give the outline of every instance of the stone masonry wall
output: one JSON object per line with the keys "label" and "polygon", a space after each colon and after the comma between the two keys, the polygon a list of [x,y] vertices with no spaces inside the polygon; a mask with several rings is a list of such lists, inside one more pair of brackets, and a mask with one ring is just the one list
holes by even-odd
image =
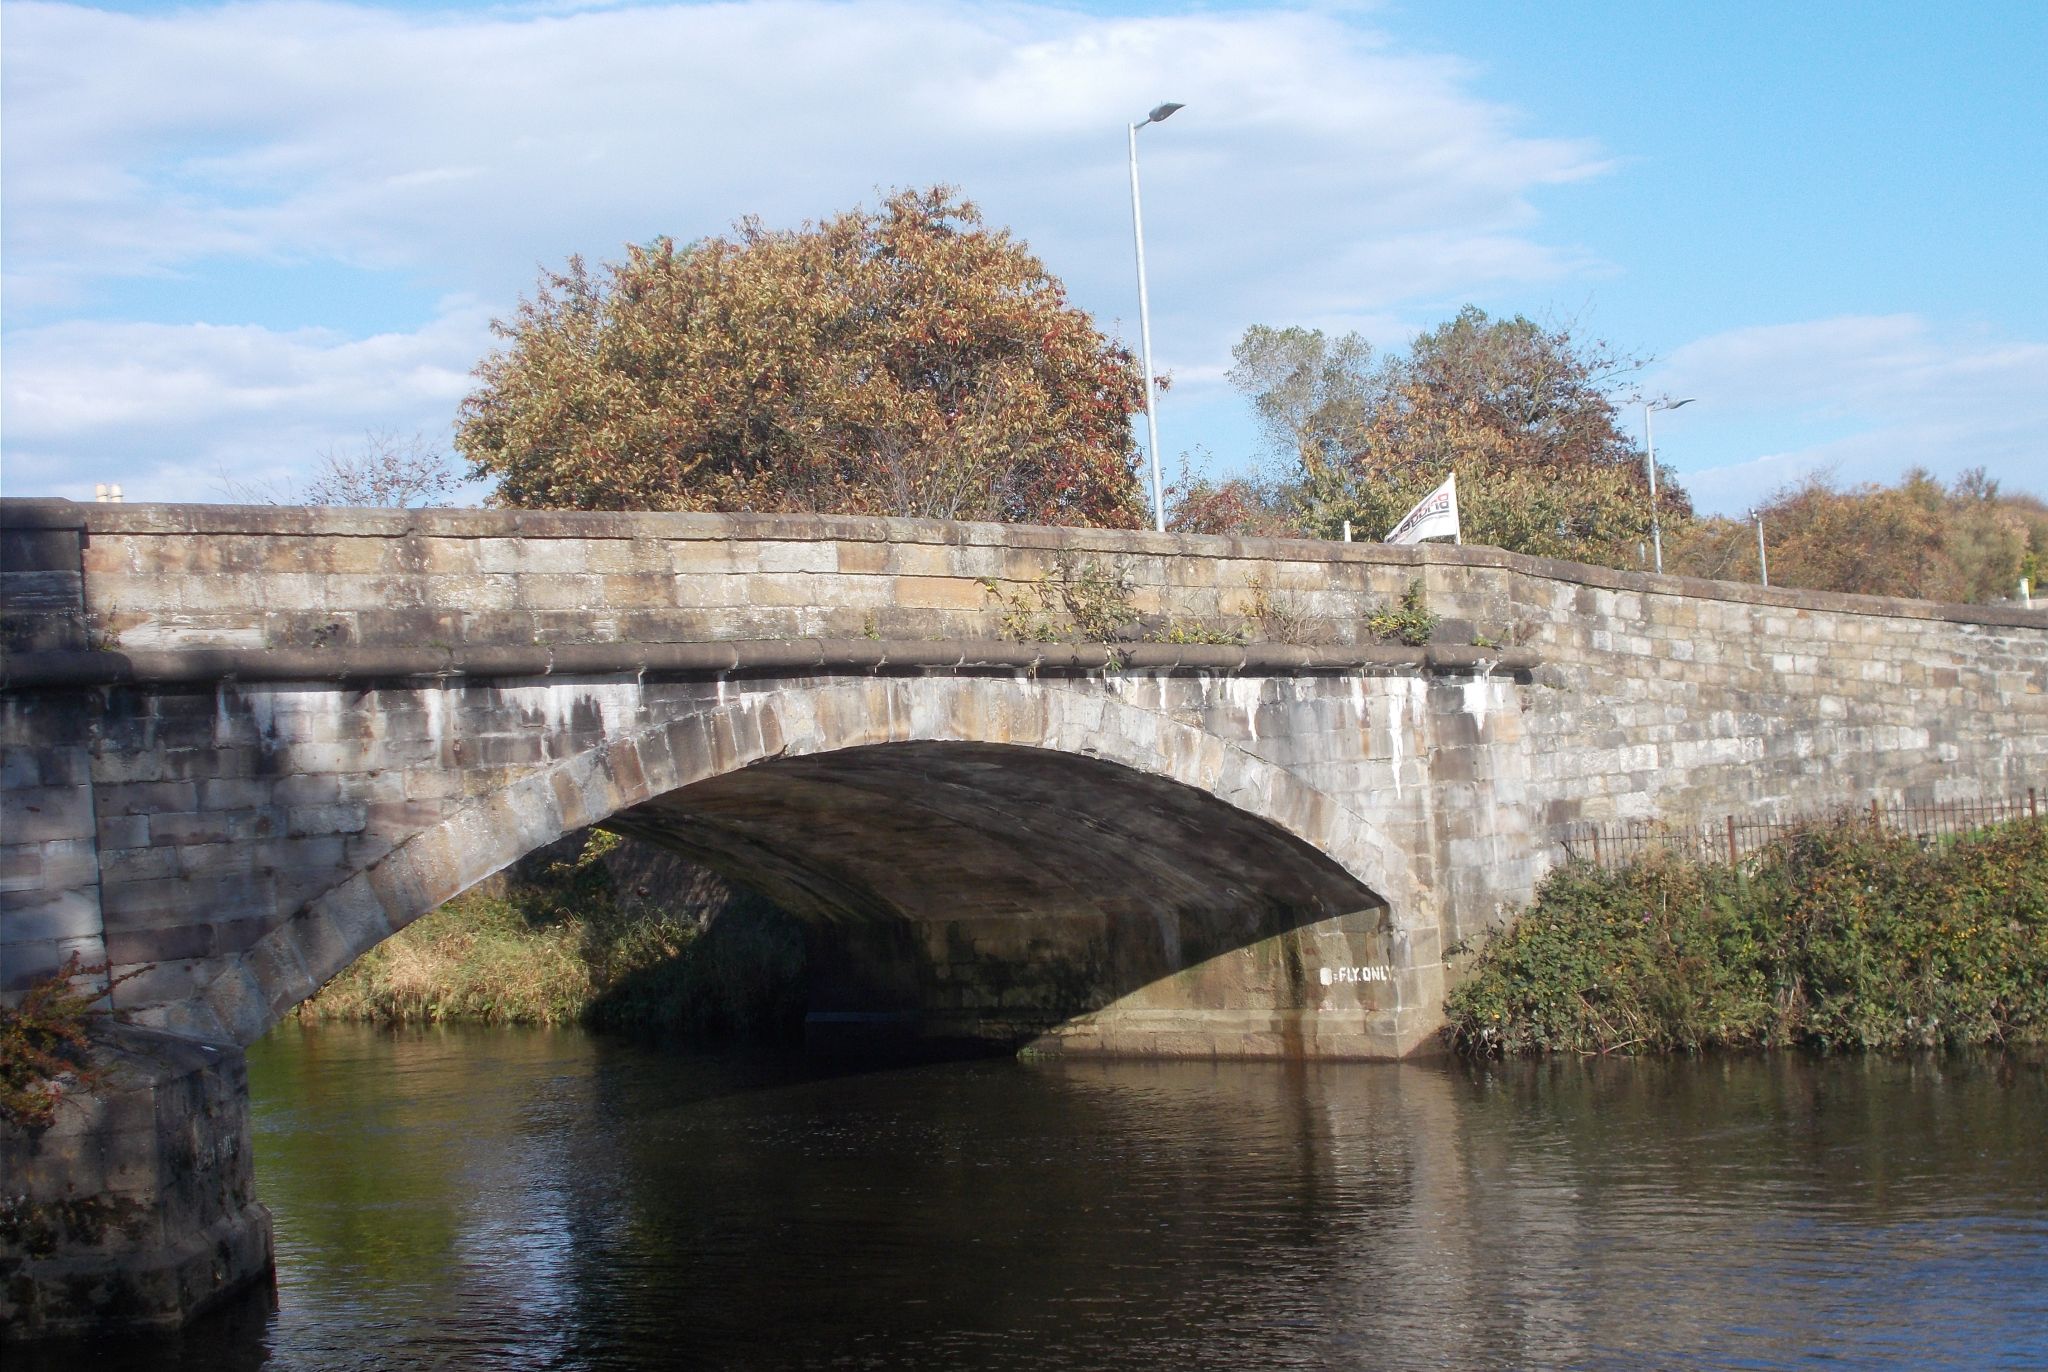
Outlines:
{"label": "stone masonry wall", "polygon": [[[1527,899],[1575,820],[1812,811],[1835,805],[2009,797],[2039,784],[2048,746],[2048,614],[1809,594],[1600,571],[1471,548],[1325,544],[838,518],[298,510],[0,502],[0,994],[15,993],[74,954],[132,976],[112,993],[128,1025],[106,1030],[119,1080],[62,1132],[0,1138],[8,1186],[0,1201],[0,1326],[10,1338],[113,1320],[165,1328],[268,1270],[269,1223],[250,1191],[246,1098],[238,1052],[345,965],[415,917],[565,833],[602,821],[667,843],[763,890],[847,950],[829,1010],[921,1013],[937,1031],[1079,1053],[1397,1057],[1429,1049],[1461,945]],[[1128,576],[1140,621],[1118,647],[1017,644],[1004,617],[1090,565]],[[1376,643],[1367,621],[1419,579],[1444,625],[1427,649]],[[1186,645],[1192,627],[1248,633],[1252,646]]]}
{"label": "stone masonry wall", "polygon": [[[1572,819],[1671,817],[2010,794],[2035,781],[2048,746],[2048,616],[1618,574],[1475,549],[1261,541],[849,518],[298,510],[6,502],[8,687],[0,731],[8,782],[6,981],[15,986],[98,937],[118,965],[154,964],[130,994],[194,1032],[210,1023],[169,1015],[232,971],[251,978],[267,1015],[336,957],[349,958],[505,847],[649,798],[616,773],[656,730],[670,761],[720,770],[782,748],[943,736],[1095,751],[1108,709],[1134,766],[1176,775],[1148,753],[1165,729],[1291,780],[1339,821],[1277,820],[1349,851],[1338,861],[1390,906],[1424,967],[1526,896]],[[658,645],[835,640],[943,662],[941,647],[1002,637],[1000,596],[1025,598],[1063,563],[1120,566],[1152,633],[1196,623],[1338,647],[1368,642],[1367,618],[1420,578],[1453,646],[1415,654],[1360,648],[1350,669],[1297,674],[1130,670],[995,680],[895,671],[667,681],[635,659]],[[125,681],[88,691],[51,676],[58,659]],[[325,900],[286,956],[275,936]],[[1484,671],[1487,656],[1534,662],[1514,678]],[[1245,794],[1250,813],[1277,814],[1272,796]],[[53,571],[67,536],[79,570]],[[493,837],[463,849],[462,825]],[[572,775],[581,799],[552,798]]]}

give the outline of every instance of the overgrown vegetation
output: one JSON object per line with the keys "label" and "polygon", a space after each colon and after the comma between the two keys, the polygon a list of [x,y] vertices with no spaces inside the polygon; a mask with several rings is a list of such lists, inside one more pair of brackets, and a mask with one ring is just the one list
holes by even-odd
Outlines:
{"label": "overgrown vegetation", "polygon": [[1463,1054],[1698,1052],[1718,1048],[1805,1046],[1823,1050],[1884,1049],[2039,1040],[2048,1034],[2048,823],[2024,819],[1945,841],[1921,841],[1848,817],[1802,829],[1740,865],[1709,863],[1666,854],[1614,871],[1576,863],[1552,873],[1528,911],[1488,941],[1471,974],[1447,999],[1448,1039]]}
{"label": "overgrown vegetation", "polygon": [[705,924],[686,903],[644,905],[623,898],[607,859],[620,841],[610,834],[595,834],[571,858],[540,861],[489,891],[472,892],[432,912],[363,956],[300,1008],[301,1018],[400,1023],[460,1021],[500,1024],[592,1024],[713,1034],[777,1034],[801,1025],[805,965],[803,937],[793,920],[759,901],[735,901]]}
{"label": "overgrown vegetation", "polygon": [[[981,582],[997,610],[1001,635],[1015,641],[1093,643],[1112,648],[1111,667],[1116,665],[1115,645],[1135,639],[1176,644],[1243,646],[1255,642],[1302,644],[1312,639],[1316,621],[1291,598],[1268,587],[1264,580],[1255,576],[1249,583],[1249,605],[1236,627],[1169,618],[1164,627],[1147,632],[1134,600],[1133,582],[1124,558],[1104,563],[1060,553],[1049,571],[1011,595],[993,577]],[[1440,618],[1428,608],[1421,579],[1410,581],[1399,602],[1368,617],[1367,628],[1376,638],[1420,647],[1431,639]]]}
{"label": "overgrown vegetation", "polygon": [[1048,573],[1028,583],[1015,595],[1006,594],[992,577],[982,582],[987,594],[995,603],[1004,637],[1029,642],[1065,642],[1109,644],[1119,640],[1136,625],[1140,617],[1133,600],[1134,586],[1126,559],[1117,558],[1104,563],[1061,552]]}
{"label": "overgrown vegetation", "polygon": [[100,1076],[89,1060],[88,1028],[95,1003],[105,995],[106,964],[87,966],[75,952],[58,971],[33,983],[15,1008],[0,1007],[0,1120],[23,1129],[40,1130],[52,1125],[58,1104],[68,1092],[93,1089]]}
{"label": "overgrown vegetation", "polygon": [[1378,638],[1395,640],[1410,646],[1421,646],[1430,641],[1440,618],[1427,607],[1423,582],[1419,579],[1409,581],[1398,605],[1374,613],[1368,620],[1368,628]]}
{"label": "overgrown vegetation", "polygon": [[1196,621],[1170,620],[1166,629],[1157,639],[1163,643],[1178,645],[1242,646],[1251,642],[1251,630],[1246,626],[1230,629],[1219,628]]}

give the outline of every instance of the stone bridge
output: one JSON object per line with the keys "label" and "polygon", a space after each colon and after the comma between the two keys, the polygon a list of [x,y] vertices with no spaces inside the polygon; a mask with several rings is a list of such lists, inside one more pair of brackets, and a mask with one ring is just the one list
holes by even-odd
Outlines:
{"label": "stone bridge", "polygon": [[[817,1020],[913,1024],[927,1036],[1069,1052],[1398,1058],[1431,1048],[1464,949],[1528,897],[1571,822],[1988,798],[2024,791],[2048,753],[2048,614],[1775,590],[1599,570],[1472,548],[1332,544],[828,517],[119,506],[10,499],[0,511],[6,662],[0,670],[0,980],[13,996],[69,959],[112,964],[119,1082],[45,1136],[10,1139],[6,1250],[31,1276],[9,1308],[18,1329],[57,1329],[128,1301],[132,1320],[171,1322],[267,1265],[267,1222],[249,1187],[239,1050],[359,955],[441,902],[562,835],[596,823],[665,844],[776,900],[813,929]],[[1426,646],[1381,640],[1370,627],[1415,582],[1441,623]],[[1092,595],[1123,621],[1112,644],[1034,641]]]}

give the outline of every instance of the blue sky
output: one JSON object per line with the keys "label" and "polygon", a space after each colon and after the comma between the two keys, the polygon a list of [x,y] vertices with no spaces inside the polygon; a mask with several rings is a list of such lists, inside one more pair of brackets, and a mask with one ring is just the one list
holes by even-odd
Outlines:
{"label": "blue sky", "polygon": [[1177,382],[1159,416],[1166,455],[1229,471],[1258,457],[1248,410],[1223,379],[1231,343],[1252,323],[1358,330],[1392,348],[1466,304],[1564,323],[1649,358],[1644,388],[1698,398],[1658,424],[1659,449],[1705,508],[1735,512],[1819,466],[1850,482],[1983,466],[2008,487],[2048,494],[2048,94],[2048,5],[1479,3],[1409,0],[1362,6],[952,5],[903,0],[733,5],[359,5],[261,0],[229,6],[0,4],[5,33],[0,209],[5,264],[0,490],[90,498],[94,481],[121,481],[131,499],[216,500],[231,483],[289,486],[376,430],[444,442],[473,365],[544,263],[616,256],[623,242],[719,232],[744,213],[787,225],[908,185],[952,180],[1030,243],[1108,329],[1135,334],[1123,123],[1164,98],[1188,109],[1142,136],[1156,352]]}

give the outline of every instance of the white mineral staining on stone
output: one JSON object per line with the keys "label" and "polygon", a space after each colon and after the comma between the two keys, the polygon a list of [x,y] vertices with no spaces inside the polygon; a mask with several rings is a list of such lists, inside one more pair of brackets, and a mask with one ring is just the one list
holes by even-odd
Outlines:
{"label": "white mineral staining on stone", "polygon": [[1224,700],[1233,708],[1244,712],[1246,732],[1253,743],[1259,740],[1257,716],[1266,682],[1260,678],[1228,677],[1218,681]]}
{"label": "white mineral staining on stone", "polygon": [[233,724],[234,712],[229,697],[247,713],[259,745],[268,750],[279,743],[275,692],[266,688],[247,689],[224,681],[217,684],[213,730],[213,743],[216,748],[230,747],[235,743]]}
{"label": "white mineral staining on stone", "polygon": [[[607,737],[615,736],[640,716],[644,700],[642,683],[636,680],[597,683],[555,682],[501,688],[504,701],[525,715],[532,717],[550,735],[566,734],[574,730],[579,712],[595,717],[600,732]],[[722,704],[724,682],[719,683]]]}
{"label": "white mineral staining on stone", "polygon": [[[441,688],[426,688],[421,693],[425,725],[434,758],[440,760],[445,741],[450,733],[450,711],[452,690]],[[459,713],[455,718],[459,724]]]}
{"label": "white mineral staining on stone", "polygon": [[1397,797],[1402,794],[1404,765],[1411,707],[1416,728],[1424,727],[1426,706],[1424,682],[1414,677],[1395,677],[1388,682],[1388,714],[1389,756]]}
{"label": "white mineral staining on stone", "polygon": [[1478,728],[1483,732],[1490,709],[1497,703],[1505,704],[1501,688],[1507,683],[1495,681],[1488,672],[1483,671],[1462,685],[1463,708],[1466,713],[1472,715]]}

